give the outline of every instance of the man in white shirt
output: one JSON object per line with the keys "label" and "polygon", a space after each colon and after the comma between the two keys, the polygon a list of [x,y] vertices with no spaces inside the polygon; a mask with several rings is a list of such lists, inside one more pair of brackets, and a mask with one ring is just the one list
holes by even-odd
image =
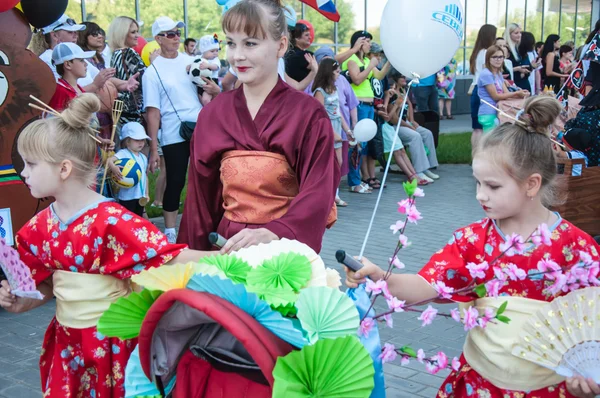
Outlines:
{"label": "man in white shirt", "polygon": [[[195,122],[202,107],[197,89],[187,74],[187,68],[194,60],[189,55],[177,52],[180,44],[181,30],[185,25],[182,21],[175,22],[170,18],[163,16],[157,18],[152,27],[152,33],[160,48],[160,54],[147,69],[142,77],[144,104],[147,114],[148,132],[151,139],[149,162],[150,171],[154,172],[159,164],[158,145],[158,130],[161,125],[161,138],[160,142],[166,166],[166,187],[163,200],[163,214],[165,222],[165,233],[170,243],[175,243],[176,237],[175,229],[179,205],[179,199],[186,182],[186,175],[190,153],[190,143],[180,135],[180,128],[183,122]],[[211,79],[205,79],[204,91],[214,96],[220,92],[219,88]]]}

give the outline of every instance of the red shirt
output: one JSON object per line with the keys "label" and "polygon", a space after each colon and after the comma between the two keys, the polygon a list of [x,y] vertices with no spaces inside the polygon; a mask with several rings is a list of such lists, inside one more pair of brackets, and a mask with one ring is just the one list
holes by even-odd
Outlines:
{"label": "red shirt", "polygon": [[[63,111],[68,105],[70,101],[78,95],[78,93],[67,81],[62,78],[60,78],[57,83],[56,90],[53,96],[50,101],[49,106],[55,110],[59,112]],[[77,87],[83,94],[84,90],[77,84]]]}

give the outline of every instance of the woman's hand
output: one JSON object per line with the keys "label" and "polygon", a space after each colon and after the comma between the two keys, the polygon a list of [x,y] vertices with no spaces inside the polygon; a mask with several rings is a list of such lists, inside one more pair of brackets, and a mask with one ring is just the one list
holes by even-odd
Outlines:
{"label": "woman's hand", "polygon": [[366,37],[359,37],[352,48],[352,50],[354,53],[358,53],[363,45],[366,39]]}
{"label": "woman's hand", "polygon": [[14,313],[19,312],[19,302],[20,298],[12,294],[10,286],[6,280],[2,280],[0,283],[0,306],[6,310]]}
{"label": "woman's hand", "polygon": [[149,60],[150,58],[150,64],[152,64],[157,57],[161,55],[161,51],[159,47],[158,49],[157,49],[150,53]]}
{"label": "woman's hand", "polygon": [[348,268],[344,266],[346,274],[346,285],[350,288],[356,288],[360,284],[366,283],[366,276],[375,281],[382,279],[384,275],[384,271],[376,265],[364,257],[359,261],[363,264],[363,268],[356,273]]}
{"label": "woman's hand", "polygon": [[140,74],[139,72],[131,76],[127,81],[126,86],[126,90],[130,92],[134,92],[138,88],[140,84],[138,80]]}
{"label": "woman's hand", "polygon": [[221,92],[220,88],[212,79],[204,77],[202,77],[202,80],[206,83],[203,87],[204,92],[208,93],[208,94],[214,98],[216,96]]}
{"label": "woman's hand", "polygon": [[312,55],[308,53],[305,53],[304,56],[306,61],[308,62],[307,69],[316,74],[318,70],[318,62],[317,62],[315,57]]}
{"label": "woman's hand", "polygon": [[265,228],[259,228],[257,229],[244,229],[229,239],[225,245],[220,251],[221,254],[226,254],[248,247],[263,243],[268,243],[274,240],[279,240],[279,237],[269,230]]}
{"label": "woman's hand", "polygon": [[582,398],[593,398],[600,395],[600,386],[591,379],[586,379],[582,376],[575,376],[566,380],[566,384],[568,392],[572,395]]}

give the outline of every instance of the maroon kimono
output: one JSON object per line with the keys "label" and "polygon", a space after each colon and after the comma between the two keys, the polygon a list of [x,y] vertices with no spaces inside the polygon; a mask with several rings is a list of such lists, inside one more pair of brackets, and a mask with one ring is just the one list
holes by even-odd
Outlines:
{"label": "maroon kimono", "polygon": [[[340,169],[335,158],[332,126],[324,107],[314,98],[292,88],[280,79],[263,103],[254,120],[249,113],[242,87],[219,95],[200,112],[192,141],[187,195],[178,242],[187,243],[192,249],[205,250],[211,248],[207,235],[215,230],[227,239],[245,228],[267,228],[279,237],[298,240],[308,245],[316,251],[320,251],[328,216],[331,211],[340,177]],[[273,152],[284,156],[296,175],[300,192],[291,201],[287,212],[280,218],[264,224],[246,224],[234,222],[224,217],[223,192],[220,171],[221,158],[224,153],[233,150],[260,151]]]}

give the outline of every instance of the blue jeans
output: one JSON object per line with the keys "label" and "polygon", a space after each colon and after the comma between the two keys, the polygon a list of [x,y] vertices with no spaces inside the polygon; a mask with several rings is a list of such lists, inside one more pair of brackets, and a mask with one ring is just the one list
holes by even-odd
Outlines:
{"label": "blue jeans", "polygon": [[[360,169],[362,161],[362,155],[368,154],[367,143],[365,142],[361,144],[362,148],[361,152],[361,156],[356,169],[355,170],[351,162],[351,157],[352,149],[351,147],[348,154],[349,160],[349,170],[347,178],[348,184],[351,187],[361,184],[361,180]],[[358,121],[368,118],[373,119],[375,114],[374,107],[359,102],[357,109],[357,117]]]}
{"label": "blue jeans", "polygon": [[416,86],[414,89],[414,96],[417,103],[417,112],[429,111],[433,111],[439,114],[438,92],[436,86]]}

